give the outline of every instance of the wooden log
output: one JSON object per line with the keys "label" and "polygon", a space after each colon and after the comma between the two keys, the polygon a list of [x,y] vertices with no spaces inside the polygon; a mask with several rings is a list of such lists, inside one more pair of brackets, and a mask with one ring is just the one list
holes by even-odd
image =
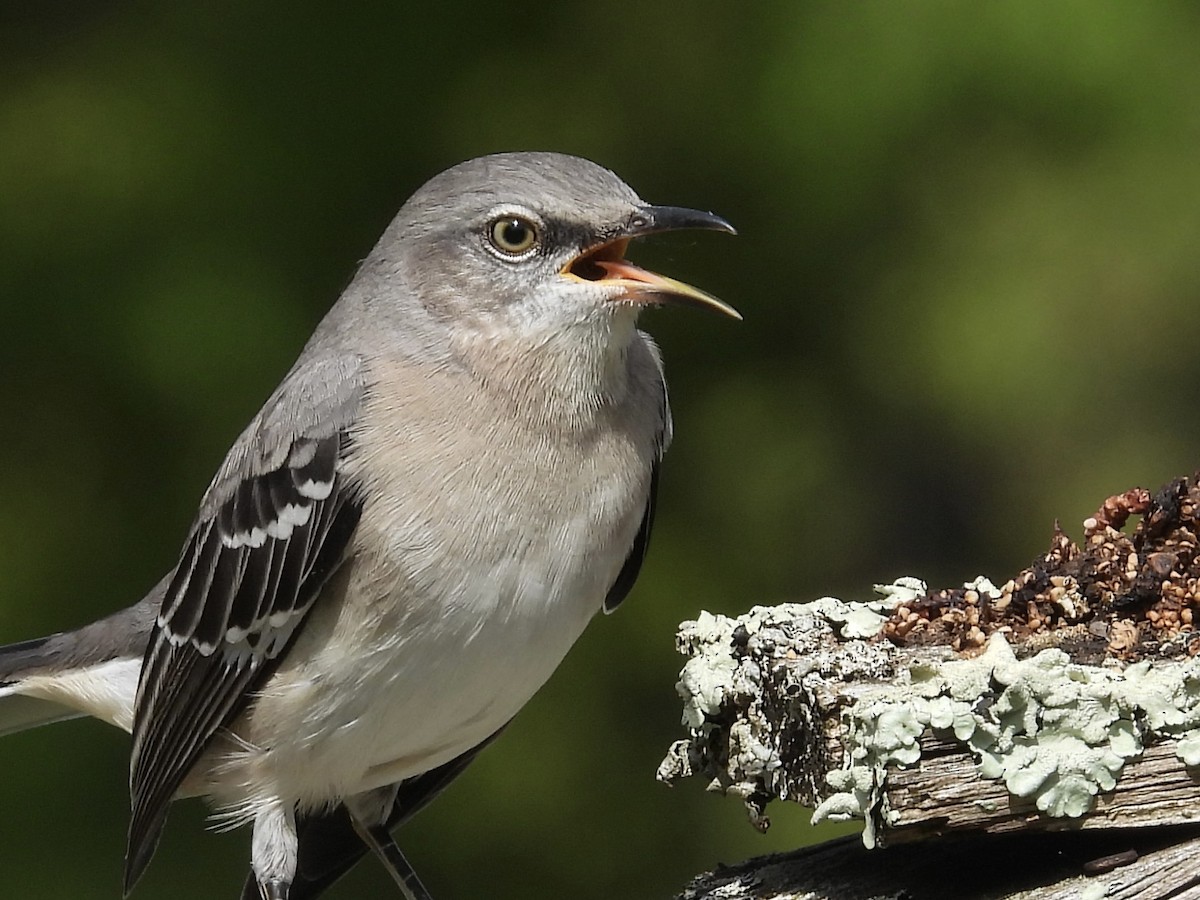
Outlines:
{"label": "wooden log", "polygon": [[[754,609],[738,618],[702,614],[679,631],[678,648],[688,659],[678,683],[687,738],[674,743],[659,769],[660,781],[702,776],[712,790],[741,798],[755,827],[768,828],[767,805],[778,799],[815,807],[813,821],[863,819],[862,846],[839,842],[714,873],[695,882],[681,898],[1034,897],[1124,897],[1145,900],[1200,896],[1197,833],[1200,822],[1200,634],[1191,629],[1200,605],[1200,476],[1177,479],[1154,496],[1139,488],[1108,499],[1085,524],[1082,547],[1056,529],[1049,553],[999,588],[983,577],[956,589],[931,592],[915,578],[877,587],[877,596],[853,603],[830,598]],[[1119,863],[1121,872],[1102,883],[1056,867],[1067,851],[1092,862],[1090,878]],[[1120,529],[1133,514],[1143,518],[1131,535]]]}
{"label": "wooden log", "polygon": [[736,619],[704,616],[680,630],[680,647],[691,656],[679,680],[690,737],[673,746],[658,777],[670,783],[690,774],[709,778],[710,788],[742,798],[756,827],[766,828],[765,804],[777,798],[816,807],[815,820],[863,818],[867,845],[962,831],[1054,830],[1180,824],[1200,821],[1200,782],[1193,766],[1200,761],[1200,662],[1190,658],[1090,665],[1076,662],[1060,647],[1012,647],[1003,633],[993,633],[982,652],[955,655],[943,647],[903,647],[865,634],[885,621],[881,609],[902,604],[918,585],[888,585],[873,605],[829,600],[756,609]]}
{"label": "wooden log", "polygon": [[1200,841],[1194,829],[1142,829],[1135,831],[1005,835],[943,840],[867,851],[856,839],[841,839],[792,853],[754,859],[698,877],[678,896],[678,900],[1200,900]]}

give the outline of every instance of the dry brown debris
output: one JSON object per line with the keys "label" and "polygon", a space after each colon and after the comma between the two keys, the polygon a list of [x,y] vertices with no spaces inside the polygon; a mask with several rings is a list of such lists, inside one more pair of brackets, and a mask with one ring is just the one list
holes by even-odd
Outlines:
{"label": "dry brown debris", "polygon": [[[1078,661],[1097,662],[1106,655],[1130,661],[1147,656],[1172,657],[1200,654],[1200,631],[1193,631],[1193,618],[1200,619],[1200,559],[1196,550],[1200,528],[1200,474],[1174,480],[1153,496],[1139,487],[1106,499],[1095,515],[1084,521],[1082,546],[1072,541],[1056,523],[1049,551],[999,589],[999,596],[968,587],[931,592],[898,608],[884,626],[884,636],[900,645],[947,645],[967,653],[981,648],[991,633],[1003,631],[1021,645],[1042,646],[1052,643],[1066,647]],[[1134,515],[1142,517],[1130,534],[1121,530]]]}

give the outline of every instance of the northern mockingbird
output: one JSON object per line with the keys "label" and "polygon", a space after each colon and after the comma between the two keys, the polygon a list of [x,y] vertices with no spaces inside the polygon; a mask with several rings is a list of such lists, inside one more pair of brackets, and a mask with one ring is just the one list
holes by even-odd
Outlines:
{"label": "northern mockingbird", "polygon": [[176,566],[141,602],[89,626],[0,649],[0,734],[85,713],[132,732],[130,823],[125,874],[126,893],[149,863],[173,798],[203,795],[226,823],[252,825],[252,872],[242,897],[297,900],[314,897],[370,849],[380,856],[409,898],[428,897],[388,833],[442,789],[498,734],[552,673],[596,611],[614,609],[630,590],[643,560],[652,523],[658,465],[672,432],[659,351],[635,323],[644,306],[669,303],[706,307],[736,317],[735,310],[695,288],[639,268],[624,259],[631,238],[676,229],[734,230],[711,212],[647,205],[613,173],[585,160],[551,153],[511,153],[471,160],[434,177],[408,200],[306,345],[294,366],[233,446],[204,495]]}

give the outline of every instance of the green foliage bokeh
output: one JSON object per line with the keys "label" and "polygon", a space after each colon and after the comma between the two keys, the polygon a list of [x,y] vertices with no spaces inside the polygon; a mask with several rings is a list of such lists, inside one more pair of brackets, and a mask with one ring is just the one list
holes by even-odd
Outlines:
{"label": "green foliage bokeh", "polygon": [[[427,177],[460,159],[502,149],[556,149],[609,165],[650,201],[715,209],[739,226],[740,237],[669,236],[636,249],[638,261],[706,287],[743,310],[744,325],[672,310],[644,317],[664,348],[677,422],[649,564],[621,613],[594,624],[559,672],[505,736],[401,838],[435,895],[445,897],[668,897],[700,869],[819,838],[800,809],[777,808],[767,837],[752,832],[735,801],[654,783],[654,769],[679,728],[673,628],[703,608],[736,614],[757,603],[865,593],[871,583],[913,573],[945,586],[984,573],[1002,581],[1045,548],[1055,518],[1072,531],[1108,494],[1200,469],[1200,315],[1200,12],[1188,2],[831,3],[545,4],[114,3],[47,0],[0,9],[0,640],[15,640],[74,626],[134,600],[172,564],[199,496],[228,445],[263,400],[401,201]],[[81,720],[0,740],[0,837],[6,886],[28,900],[118,898],[125,823],[126,735]],[[233,898],[248,856],[248,833],[209,834],[200,805],[176,808],[161,851],[134,897]],[[393,896],[378,867],[368,862],[329,897]]]}

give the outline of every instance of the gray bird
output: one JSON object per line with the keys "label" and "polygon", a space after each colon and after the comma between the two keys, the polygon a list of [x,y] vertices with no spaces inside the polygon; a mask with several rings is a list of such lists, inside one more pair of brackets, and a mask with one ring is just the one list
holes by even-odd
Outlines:
{"label": "gray bird", "polygon": [[151,860],[172,799],[203,795],[225,823],[252,825],[252,870],[242,897],[299,900],[315,897],[370,849],[377,853],[409,899],[429,896],[389,835],[466,767],[547,680],[597,610],[612,611],[630,591],[647,550],[660,460],[672,434],[659,351],[635,323],[644,306],[672,302],[739,314],[707,293],[637,267],[624,258],[631,238],[676,229],[734,230],[711,212],[647,205],[613,173],[583,159],[548,153],[511,153],[471,160],[434,177],[408,200],[306,345],[294,366],[232,447],[208,488],[174,569],[138,604],[78,630],[0,648],[0,734],[84,714],[132,732],[126,893]]}

